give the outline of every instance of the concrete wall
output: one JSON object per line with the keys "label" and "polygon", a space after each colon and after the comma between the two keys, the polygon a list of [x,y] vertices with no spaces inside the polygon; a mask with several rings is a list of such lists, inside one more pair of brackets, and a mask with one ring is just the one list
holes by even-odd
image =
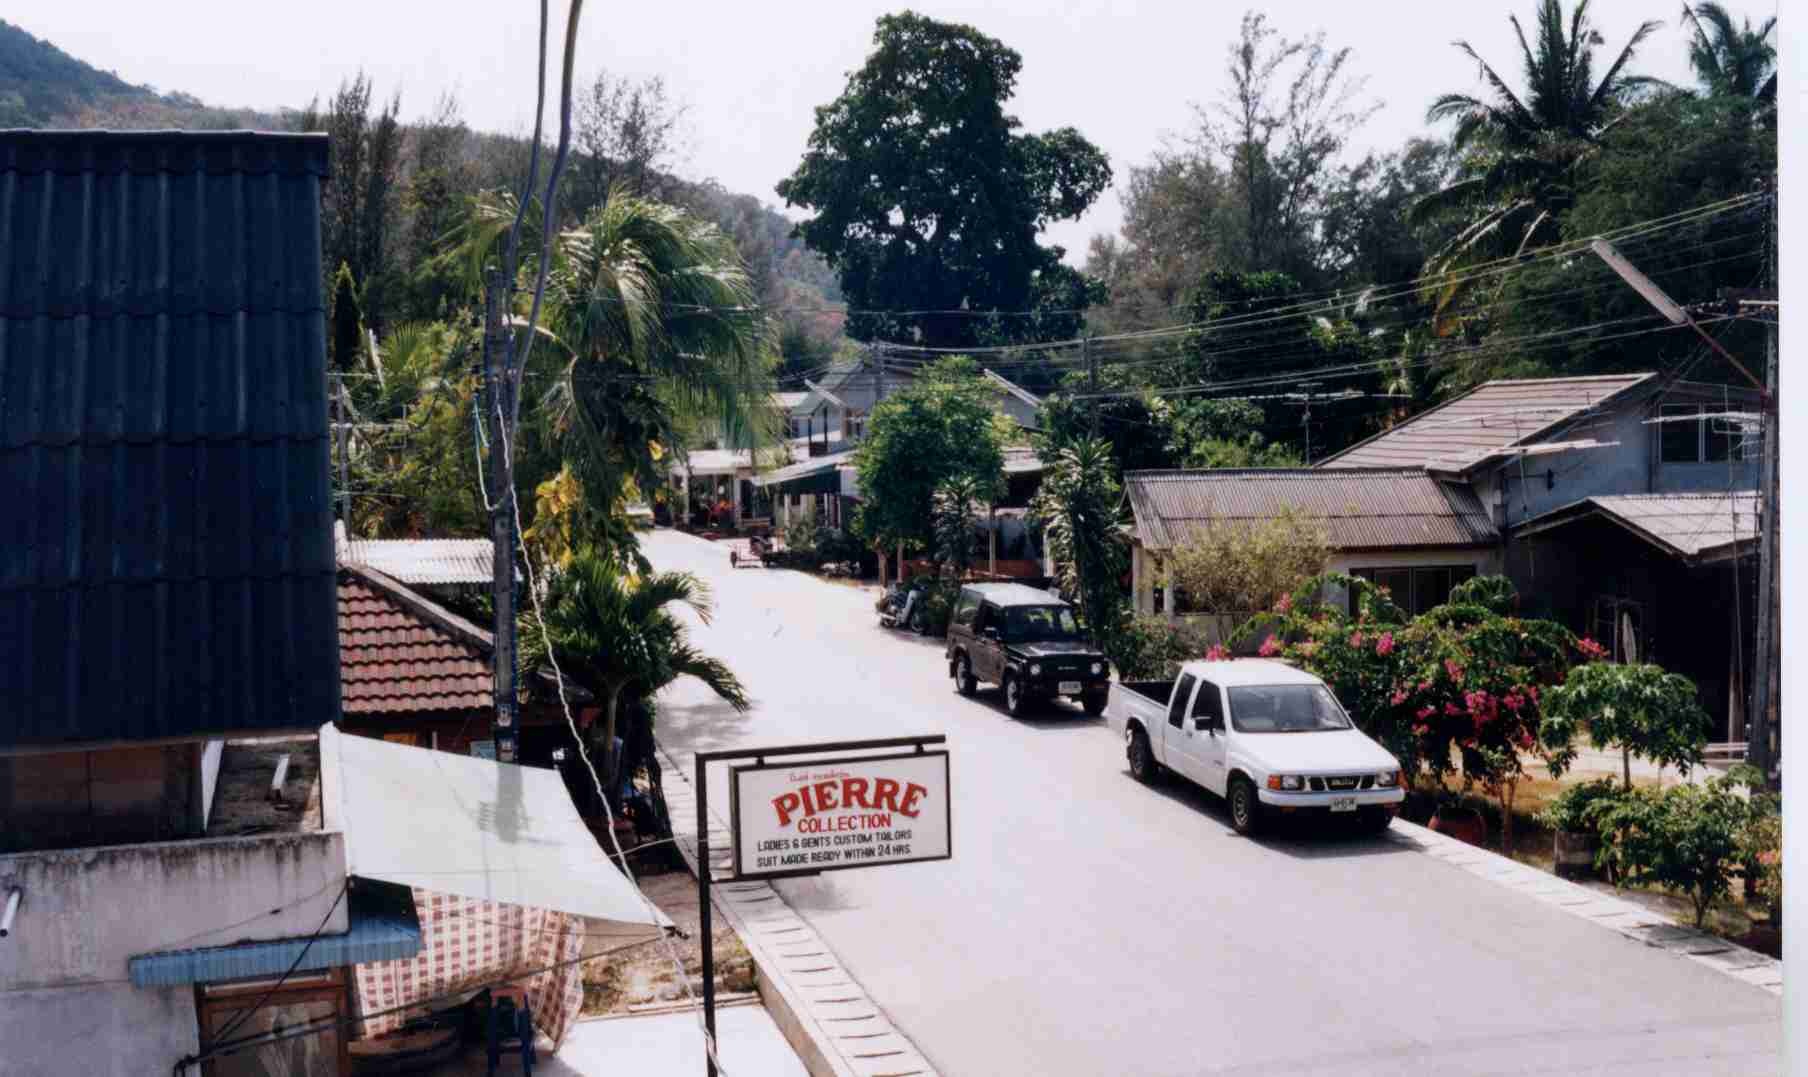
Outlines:
{"label": "concrete wall", "polygon": [[81,1074],[85,1077],[141,1077],[146,1074],[169,1074],[176,1060],[194,1054],[199,1048],[193,989],[188,986],[137,990],[127,983],[0,992],[0,1076]]}
{"label": "concrete wall", "polygon": [[130,957],[159,951],[310,935],[325,921],[325,933],[343,933],[349,928],[344,901],[327,917],[345,882],[345,852],[340,832],[317,832],[0,855],[0,888],[20,886],[25,894],[10,937],[0,947],[0,1012],[8,1009],[7,992],[127,981]]}
{"label": "concrete wall", "polygon": [[[211,783],[203,765],[207,757],[199,741],[173,744],[89,751],[57,752],[0,758],[0,853],[181,839],[199,836],[205,828],[203,798],[211,798]],[[213,770],[217,776],[218,752],[213,754]]]}

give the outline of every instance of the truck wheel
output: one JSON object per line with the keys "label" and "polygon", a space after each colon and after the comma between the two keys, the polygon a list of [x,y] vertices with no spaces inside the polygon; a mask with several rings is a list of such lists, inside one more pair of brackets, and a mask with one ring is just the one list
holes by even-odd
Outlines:
{"label": "truck wheel", "polygon": [[1231,786],[1228,799],[1232,823],[1237,833],[1247,837],[1254,837],[1260,832],[1262,825],[1262,807],[1255,786],[1246,778],[1236,778]]}
{"label": "truck wheel", "polygon": [[963,653],[957,659],[954,678],[956,690],[960,695],[970,697],[977,692],[977,682],[972,673],[968,657]]}
{"label": "truck wheel", "polygon": [[1146,733],[1140,728],[1134,728],[1130,735],[1127,747],[1127,754],[1129,766],[1132,776],[1141,783],[1151,786],[1157,782],[1159,772],[1158,767],[1153,758],[1151,747]]}
{"label": "truck wheel", "polygon": [[1014,718],[1021,718],[1028,709],[1029,702],[1027,693],[1017,677],[1007,674],[1003,684],[1004,701],[1007,712]]}
{"label": "truck wheel", "polygon": [[1388,828],[1393,820],[1393,813],[1382,807],[1364,807],[1359,810],[1359,825],[1362,832],[1377,835],[1384,833]]}
{"label": "truck wheel", "polygon": [[1104,713],[1107,707],[1108,697],[1105,693],[1084,695],[1081,703],[1085,713],[1090,717],[1098,717]]}

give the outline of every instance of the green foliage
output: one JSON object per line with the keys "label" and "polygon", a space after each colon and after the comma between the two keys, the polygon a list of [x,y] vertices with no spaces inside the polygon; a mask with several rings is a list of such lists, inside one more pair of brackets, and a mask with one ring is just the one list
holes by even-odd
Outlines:
{"label": "green foliage", "polygon": [[978,529],[981,511],[986,503],[984,484],[974,475],[958,475],[945,480],[936,487],[932,502],[932,518],[934,533],[934,558],[952,571],[956,578],[963,578],[972,566],[979,544]]}
{"label": "green foliage", "polygon": [[1262,432],[1265,420],[1260,407],[1246,401],[1213,399],[1205,397],[1182,397],[1167,404],[1165,410],[1168,450],[1181,468],[1275,468],[1300,466],[1301,460],[1297,452],[1282,443],[1270,443]]}
{"label": "green foliage", "polygon": [[[1560,0],[1540,0],[1530,43],[1516,16],[1509,17],[1522,47],[1524,92],[1518,92],[1464,40],[1456,46],[1478,64],[1490,91],[1485,98],[1463,93],[1443,93],[1428,110],[1427,122],[1455,121],[1451,146],[1463,156],[1457,181],[1417,203],[1421,218],[1444,213],[1461,214],[1467,224],[1430,262],[1427,268],[1440,273],[1488,259],[1523,253],[1557,240],[1559,216],[1574,203],[1579,165],[1598,150],[1600,137],[1655,81],[1626,69],[1640,46],[1662,23],[1644,22],[1597,79],[1594,50],[1605,40],[1588,18],[1589,0],[1576,0],[1567,20]],[[1436,301],[1440,317],[1451,315],[1476,286],[1474,278],[1456,278],[1441,287]]]}
{"label": "green foliage", "polygon": [[1740,859],[1746,876],[1754,880],[1757,891],[1769,907],[1773,923],[1777,922],[1782,906],[1782,817],[1779,798],[1754,788],[1751,793],[1751,811],[1748,823],[1740,839]]}
{"label": "green foliage", "polygon": [[[617,732],[618,703],[625,692],[648,698],[682,676],[697,679],[736,711],[746,711],[752,704],[741,682],[723,662],[698,651],[689,643],[688,629],[671,611],[671,606],[686,607],[707,624],[711,610],[709,589],[702,581],[686,573],[630,574],[611,561],[582,553],[552,576],[545,603],[546,636],[531,619],[519,631],[524,666],[547,663],[547,641],[561,671],[604,702],[604,722],[595,743],[608,756]],[[604,787],[613,799],[620,783],[606,780]]]}
{"label": "green foliage", "polygon": [[1100,647],[1110,647],[1126,616],[1126,598],[1122,581],[1128,565],[1128,551],[1119,527],[1123,496],[1109,444],[1088,438],[1059,449],[1045,461],[1044,477],[1028,513],[1033,524],[1043,529],[1045,544],[1054,563],[1061,589],[1075,600],[1079,617]]}
{"label": "green foliage", "polygon": [[1563,772],[1575,757],[1574,741],[1584,735],[1596,749],[1618,748],[1634,756],[1686,773],[1702,762],[1709,719],[1701,705],[1695,685],[1685,677],[1649,664],[1624,664],[1596,661],[1572,669],[1564,682],[1546,694],[1540,737],[1550,748],[1549,764],[1554,777]]}
{"label": "green foliage", "polygon": [[1591,812],[1605,810],[1594,805],[1608,805],[1619,797],[1621,791],[1612,779],[1604,778],[1565,786],[1540,814],[1540,821],[1546,826],[1556,831],[1579,832],[1594,830]]}
{"label": "green foliage", "polygon": [[1117,633],[1105,643],[1105,652],[1122,680],[1154,679],[1177,676],[1181,664],[1204,656],[1208,649],[1205,633],[1185,623],[1170,623],[1163,617],[1140,615],[1128,619]]}
{"label": "green foliage", "polygon": [[1140,372],[1113,365],[1104,365],[1099,372],[1097,388],[1101,398],[1076,399],[1093,390],[1086,372],[1069,373],[1060,381],[1057,392],[1044,396],[1038,415],[1037,445],[1051,455],[1061,447],[1086,438],[1092,429],[1096,409],[1100,436],[1111,442],[1115,461],[1124,472],[1175,467],[1175,458],[1170,446],[1170,406],[1149,390],[1146,378]]}
{"label": "green foliage", "polygon": [[1690,63],[1708,95],[1774,102],[1776,91],[1776,71],[1777,51],[1770,38],[1778,21],[1774,14],[1754,30],[1749,16],[1740,27],[1723,5],[1709,0],[1692,6],[1683,4],[1683,20],[1691,32]]}
{"label": "green foliage", "polygon": [[857,528],[865,539],[888,548],[900,542],[921,548],[934,544],[934,498],[937,487],[947,481],[972,479],[972,496],[987,503],[1002,496],[1004,486],[1002,440],[993,420],[992,391],[972,362],[959,357],[942,361],[922,371],[911,383],[880,401],[869,420],[866,435],[856,451],[855,462],[864,495]]}
{"label": "green foliage", "polygon": [[785,525],[782,533],[784,546],[787,551],[800,554],[815,554],[819,529],[813,517],[803,514],[793,514]]}
{"label": "green foliage", "polygon": [[1329,555],[1328,536],[1322,527],[1303,517],[1295,508],[1288,507],[1271,519],[1245,524],[1217,522],[1193,530],[1185,541],[1166,553],[1164,560],[1176,592],[1173,602],[1176,612],[1241,617],[1267,610],[1324,572]]}
{"label": "green foliage", "polygon": [[[848,333],[857,339],[913,340],[931,346],[960,347],[996,339],[1058,339],[1078,329],[1077,316],[1062,312],[1089,299],[1087,284],[1061,262],[1061,249],[1038,245],[1035,237],[1049,222],[1078,218],[1111,181],[1106,155],[1069,127],[1038,135],[1018,133],[1019,121],[1005,112],[1022,63],[1019,54],[973,28],[906,12],[879,18],[872,52],[836,100],[818,110],[804,159],[776,191],[790,205],[815,211],[796,231],[836,269],[848,304],[861,311],[962,311],[945,317],[858,313],[849,316]],[[1007,318],[992,326],[966,312],[1023,311],[1041,303],[1048,311],[1046,319]]]}
{"label": "green foliage", "polygon": [[1598,801],[1586,811],[1604,840],[1596,863],[1614,868],[1620,885],[1659,885],[1687,896],[1694,906],[1696,928],[1701,927],[1709,910],[1727,895],[1740,868],[1744,840],[1757,809],[1729,777],[1711,779],[1704,785],[1680,785],[1658,790],[1639,786],[1612,799]]}
{"label": "green foliage", "polygon": [[358,358],[363,351],[362,342],[363,328],[357,288],[349,266],[341,261],[333,282],[331,315],[332,341],[331,365],[339,371],[351,371],[358,366]]}
{"label": "green foliage", "polygon": [[1507,616],[1516,611],[1518,604],[1518,593],[1509,580],[1500,576],[1475,576],[1452,587],[1448,600],[1450,606],[1479,606],[1496,615]]}
{"label": "green foliage", "polygon": [[[1457,759],[1465,789],[1478,784],[1497,799],[1510,843],[1512,803],[1525,768],[1522,753],[1537,751],[1541,701],[1549,687],[1562,681],[1574,641],[1569,631],[1553,622],[1504,616],[1486,606],[1449,603],[1408,621],[1386,592],[1367,581],[1332,573],[1309,582],[1243,629],[1245,633],[1270,632],[1261,650],[1299,665],[1324,679],[1366,732],[1400,758],[1409,776],[1423,769],[1442,780]],[[1460,597],[1505,594],[1500,582],[1474,587]],[[1352,596],[1356,612],[1353,617],[1337,602],[1320,598],[1340,591]]]}

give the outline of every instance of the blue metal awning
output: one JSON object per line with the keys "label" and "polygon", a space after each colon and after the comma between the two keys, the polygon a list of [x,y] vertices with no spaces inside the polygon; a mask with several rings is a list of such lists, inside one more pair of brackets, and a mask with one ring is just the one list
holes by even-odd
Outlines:
{"label": "blue metal awning", "polygon": [[422,940],[411,888],[357,878],[348,897],[349,930],[343,934],[318,936],[310,946],[307,937],[243,943],[235,945],[163,952],[132,957],[129,962],[130,979],[135,987],[157,987],[279,976],[292,969],[303,972],[375,961],[413,957],[420,951]]}

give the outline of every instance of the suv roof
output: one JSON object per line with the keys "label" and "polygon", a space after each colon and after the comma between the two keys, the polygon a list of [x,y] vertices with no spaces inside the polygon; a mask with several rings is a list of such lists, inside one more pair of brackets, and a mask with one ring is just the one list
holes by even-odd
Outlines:
{"label": "suv roof", "polygon": [[1050,605],[1067,606],[1066,602],[1057,595],[1022,584],[994,582],[963,585],[963,590],[978,593],[987,601],[999,606],[1046,606]]}

